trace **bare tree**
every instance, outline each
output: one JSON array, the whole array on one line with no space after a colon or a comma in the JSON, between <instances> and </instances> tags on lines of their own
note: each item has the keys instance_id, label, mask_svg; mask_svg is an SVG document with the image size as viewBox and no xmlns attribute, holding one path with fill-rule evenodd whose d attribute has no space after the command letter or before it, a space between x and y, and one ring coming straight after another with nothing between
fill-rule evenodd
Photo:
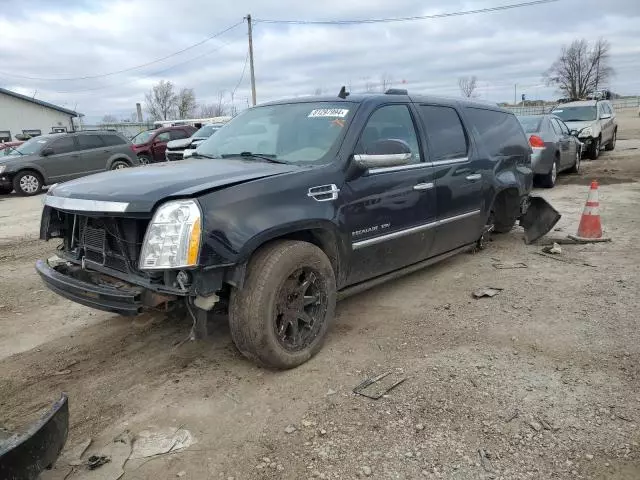
<instances>
[{"instance_id":1,"label":"bare tree","mask_svg":"<svg viewBox=\"0 0 640 480\"><path fill-rule=\"evenodd\" d=\"M380 85L382 93L386 92L391 86L393 80L391 75L387 73L383 73L380 77Z\"/></svg>"},{"instance_id":2,"label":"bare tree","mask_svg":"<svg viewBox=\"0 0 640 480\"><path fill-rule=\"evenodd\" d=\"M102 116L101 123L104 124L110 124L117 123L118 120L117 119L114 115L109 114Z\"/></svg>"},{"instance_id":3,"label":"bare tree","mask_svg":"<svg viewBox=\"0 0 640 480\"><path fill-rule=\"evenodd\" d=\"M476 76L469 76L465 77L461 77L458 79L458 83L461 93L463 97L472 98L476 96L475 92L477 88L477 80Z\"/></svg>"},{"instance_id":4,"label":"bare tree","mask_svg":"<svg viewBox=\"0 0 640 480\"><path fill-rule=\"evenodd\" d=\"M175 111L177 106L178 97L175 93L173 84L169 81L161 80L158 84L153 87L152 90L145 95L146 101L146 108L152 120L166 120L175 115Z\"/></svg>"},{"instance_id":5,"label":"bare tree","mask_svg":"<svg viewBox=\"0 0 640 480\"><path fill-rule=\"evenodd\" d=\"M563 46L560 56L543 75L548 85L555 85L560 92L569 98L581 98L605 85L614 73L609 64L610 56L610 46L609 42L601 38L590 48L588 42L583 39L573 41L569 47Z\"/></svg>"},{"instance_id":6,"label":"bare tree","mask_svg":"<svg viewBox=\"0 0 640 480\"><path fill-rule=\"evenodd\" d=\"M211 104L203 104L200 108L200 116L204 118L210 117L225 116L228 111L227 105L225 99L225 91L219 91L217 97L216 102Z\"/></svg>"},{"instance_id":7,"label":"bare tree","mask_svg":"<svg viewBox=\"0 0 640 480\"><path fill-rule=\"evenodd\" d=\"M178 94L177 103L178 118L182 119L194 117L197 108L196 99L194 91L192 88L182 88Z\"/></svg>"}]
</instances>

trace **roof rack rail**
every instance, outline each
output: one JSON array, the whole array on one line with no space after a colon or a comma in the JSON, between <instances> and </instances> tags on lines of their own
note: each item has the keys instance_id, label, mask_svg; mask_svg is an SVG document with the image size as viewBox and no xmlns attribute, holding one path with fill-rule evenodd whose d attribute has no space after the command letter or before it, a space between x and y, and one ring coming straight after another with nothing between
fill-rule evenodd
<instances>
[{"instance_id":1,"label":"roof rack rail","mask_svg":"<svg viewBox=\"0 0 640 480\"><path fill-rule=\"evenodd\" d=\"M385 92L386 95L408 95L408 91L405 89L399 89L391 88L386 91Z\"/></svg>"}]
</instances>

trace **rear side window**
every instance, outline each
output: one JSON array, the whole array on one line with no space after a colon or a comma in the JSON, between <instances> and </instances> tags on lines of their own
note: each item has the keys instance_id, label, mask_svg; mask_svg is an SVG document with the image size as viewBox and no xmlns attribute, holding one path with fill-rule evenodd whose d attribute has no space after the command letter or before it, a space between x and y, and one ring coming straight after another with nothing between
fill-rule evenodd
<instances>
[{"instance_id":1,"label":"rear side window","mask_svg":"<svg viewBox=\"0 0 640 480\"><path fill-rule=\"evenodd\" d=\"M479 139L487 153L492 157L504 155L514 155L514 148L523 147L528 150L529 146L522 128L515 115L503 112L471 107L467 107L465 112L473 130L475 136Z\"/></svg>"},{"instance_id":2,"label":"rear side window","mask_svg":"<svg viewBox=\"0 0 640 480\"><path fill-rule=\"evenodd\" d=\"M52 142L48 147L52 148L53 152L55 155L59 154L63 154L72 152L76 150L76 147L72 136L66 136L68 137L61 138Z\"/></svg>"},{"instance_id":3,"label":"rear side window","mask_svg":"<svg viewBox=\"0 0 640 480\"><path fill-rule=\"evenodd\" d=\"M105 144L99 135L78 135L77 140L78 140L79 148L80 150L84 150L103 147L105 146Z\"/></svg>"},{"instance_id":4,"label":"rear side window","mask_svg":"<svg viewBox=\"0 0 640 480\"><path fill-rule=\"evenodd\" d=\"M124 139L118 135L101 135L100 137L105 144L107 146L111 146L122 145L126 143L125 139Z\"/></svg>"},{"instance_id":5,"label":"rear side window","mask_svg":"<svg viewBox=\"0 0 640 480\"><path fill-rule=\"evenodd\" d=\"M181 129L177 129L175 130L171 130L170 132L170 136L171 140L188 138L191 135L188 135L186 131Z\"/></svg>"},{"instance_id":6,"label":"rear side window","mask_svg":"<svg viewBox=\"0 0 640 480\"><path fill-rule=\"evenodd\" d=\"M554 131L557 135L561 135L562 131L562 130L557 120L555 119L550 119L550 122L552 127Z\"/></svg>"},{"instance_id":7,"label":"rear side window","mask_svg":"<svg viewBox=\"0 0 640 480\"><path fill-rule=\"evenodd\" d=\"M468 145L466 135L460 119L455 109L450 107L426 105L420 105L419 111L425 125L429 143L429 148L432 161L439 161L463 158L467 156Z\"/></svg>"}]
</instances>

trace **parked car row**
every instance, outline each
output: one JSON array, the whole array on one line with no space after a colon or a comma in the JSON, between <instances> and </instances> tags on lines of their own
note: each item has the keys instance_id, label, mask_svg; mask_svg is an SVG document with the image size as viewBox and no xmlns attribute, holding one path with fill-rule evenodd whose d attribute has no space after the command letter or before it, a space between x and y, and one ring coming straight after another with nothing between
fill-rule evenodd
<instances>
[{"instance_id":1,"label":"parked car row","mask_svg":"<svg viewBox=\"0 0 640 480\"><path fill-rule=\"evenodd\" d=\"M192 135L191 137L183 139L170 141L167 145L165 157L167 161L175 161L190 157L198 146L223 126L223 124L217 123L218 124L211 123L203 126Z\"/></svg>"}]
</instances>

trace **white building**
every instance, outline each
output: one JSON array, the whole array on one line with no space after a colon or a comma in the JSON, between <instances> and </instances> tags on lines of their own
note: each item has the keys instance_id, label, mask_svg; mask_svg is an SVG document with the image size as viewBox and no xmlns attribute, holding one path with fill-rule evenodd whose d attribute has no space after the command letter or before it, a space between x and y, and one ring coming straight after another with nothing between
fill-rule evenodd
<instances>
[{"instance_id":1,"label":"white building","mask_svg":"<svg viewBox=\"0 0 640 480\"><path fill-rule=\"evenodd\" d=\"M15 141L17 133L32 136L54 132L73 131L73 118L83 116L76 112L39 100L0 88L0 141Z\"/></svg>"}]
</instances>

